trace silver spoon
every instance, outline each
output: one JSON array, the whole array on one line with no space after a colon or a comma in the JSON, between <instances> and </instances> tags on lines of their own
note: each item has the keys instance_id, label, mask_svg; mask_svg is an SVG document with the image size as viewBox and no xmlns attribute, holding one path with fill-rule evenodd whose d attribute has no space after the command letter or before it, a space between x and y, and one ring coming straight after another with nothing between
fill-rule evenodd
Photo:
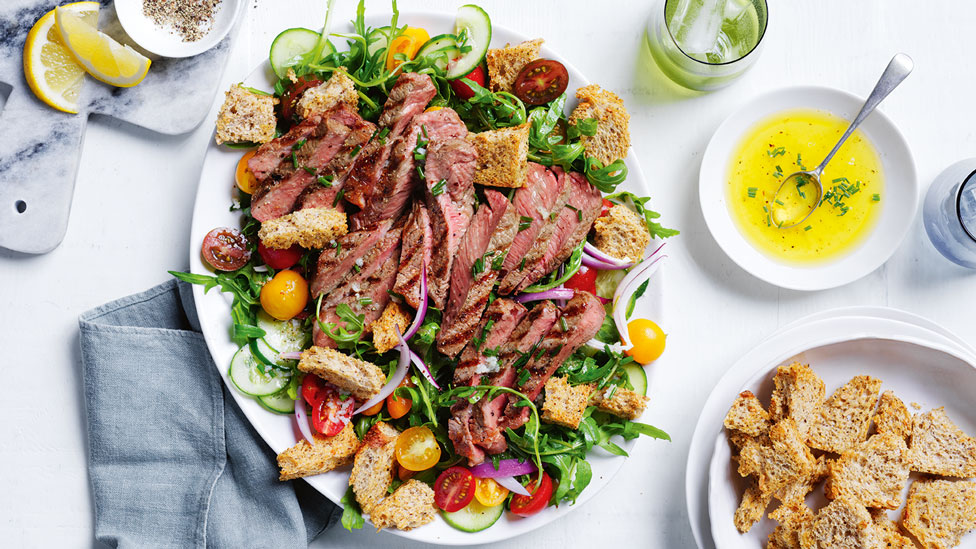
<instances>
[{"instance_id":1,"label":"silver spoon","mask_svg":"<svg viewBox=\"0 0 976 549\"><path fill-rule=\"evenodd\" d=\"M837 143L824 159L815 169L795 172L785 179L776 192L770 210L771 219L778 228L785 229L795 227L805 221L819 206L824 193L820 178L825 168L846 140L875 109L881 101L891 93L911 72L914 66L911 58L903 53L898 53L891 60L858 114ZM816 189L816 200L810 201L801 189L808 184ZM798 221L787 224L791 219L797 219L792 212L784 214L785 209L800 210L796 215L803 215ZM776 211L781 212L777 217Z\"/></svg>"}]
</instances>

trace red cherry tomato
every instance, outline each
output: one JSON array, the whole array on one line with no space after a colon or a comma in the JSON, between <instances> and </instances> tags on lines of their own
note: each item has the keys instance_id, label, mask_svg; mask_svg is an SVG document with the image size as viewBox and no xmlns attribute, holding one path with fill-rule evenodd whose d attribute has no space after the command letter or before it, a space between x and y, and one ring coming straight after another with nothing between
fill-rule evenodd
<instances>
[{"instance_id":1,"label":"red cherry tomato","mask_svg":"<svg viewBox=\"0 0 976 549\"><path fill-rule=\"evenodd\" d=\"M301 389L301 393L303 398L313 409L317 408L318 403L320 403L323 397L323 391L326 386L326 382L321 378L313 374L306 374L303 379Z\"/></svg>"},{"instance_id":2,"label":"red cherry tomato","mask_svg":"<svg viewBox=\"0 0 976 549\"><path fill-rule=\"evenodd\" d=\"M474 91L460 79L450 80L450 85L455 95L462 100L467 100L475 95ZM470 80L482 87L486 87L486 78L485 71L480 64L469 73L461 78Z\"/></svg>"},{"instance_id":3,"label":"red cherry tomato","mask_svg":"<svg viewBox=\"0 0 976 549\"><path fill-rule=\"evenodd\" d=\"M296 82L292 83L287 92L282 96L280 106L280 112L283 119L288 120L295 114L295 110L298 100L305 91L322 83L322 80L314 78L308 78L304 77L298 77Z\"/></svg>"},{"instance_id":4,"label":"red cherry tomato","mask_svg":"<svg viewBox=\"0 0 976 549\"><path fill-rule=\"evenodd\" d=\"M447 512L453 512L458 511L468 505L475 496L476 481L470 471L463 467L455 466L447 469L439 475L434 485L435 497L435 502L439 508Z\"/></svg>"},{"instance_id":5,"label":"red cherry tomato","mask_svg":"<svg viewBox=\"0 0 976 549\"><path fill-rule=\"evenodd\" d=\"M289 268L296 264L301 258L304 250L297 244L288 249L276 249L267 247L260 241L257 249L259 254L267 265L273 269L280 270Z\"/></svg>"},{"instance_id":6,"label":"red cherry tomato","mask_svg":"<svg viewBox=\"0 0 976 549\"><path fill-rule=\"evenodd\" d=\"M544 509L548 504L553 492L553 484L550 476L543 471L541 482L537 490L535 487L536 481L534 480L526 487L531 496L514 495L510 503L510 509L512 513L523 517L527 517L536 514Z\"/></svg>"},{"instance_id":7,"label":"red cherry tomato","mask_svg":"<svg viewBox=\"0 0 976 549\"><path fill-rule=\"evenodd\" d=\"M320 394L322 398L312 409L311 420L315 430L327 436L334 436L341 432L350 421L355 409L355 399L348 395L343 399L336 388L326 383Z\"/></svg>"},{"instance_id":8,"label":"red cherry tomato","mask_svg":"<svg viewBox=\"0 0 976 549\"><path fill-rule=\"evenodd\" d=\"M527 105L542 105L555 99L565 91L568 85L569 78L567 70L563 64L555 60L543 59L538 59L526 65L519 73L513 86L513 93Z\"/></svg>"},{"instance_id":9,"label":"red cherry tomato","mask_svg":"<svg viewBox=\"0 0 976 549\"><path fill-rule=\"evenodd\" d=\"M207 234L203 241L201 251L203 259L216 270L225 271L234 271L240 269L248 263L251 253L249 249L247 240L239 230L231 228L222 227L214 229Z\"/></svg>"},{"instance_id":10,"label":"red cherry tomato","mask_svg":"<svg viewBox=\"0 0 976 549\"><path fill-rule=\"evenodd\" d=\"M614 203L604 198L602 201L602 207L600 212L599 217L603 217L609 214L610 209L614 206Z\"/></svg>"},{"instance_id":11,"label":"red cherry tomato","mask_svg":"<svg viewBox=\"0 0 976 549\"><path fill-rule=\"evenodd\" d=\"M598 271L590 268L585 265L581 265L579 270L568 280L564 283L564 287L587 292L596 295L596 278Z\"/></svg>"}]
</instances>

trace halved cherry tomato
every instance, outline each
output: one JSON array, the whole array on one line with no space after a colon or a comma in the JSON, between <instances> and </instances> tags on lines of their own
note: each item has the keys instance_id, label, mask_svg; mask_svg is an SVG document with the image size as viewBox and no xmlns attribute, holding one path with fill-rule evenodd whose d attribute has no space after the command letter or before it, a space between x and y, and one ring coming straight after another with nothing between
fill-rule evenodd
<instances>
[{"instance_id":1,"label":"halved cherry tomato","mask_svg":"<svg viewBox=\"0 0 976 549\"><path fill-rule=\"evenodd\" d=\"M488 478L478 478L475 493L475 498L483 505L487 507L492 507L500 504L504 502L509 493L508 489L502 486L492 479Z\"/></svg>"},{"instance_id":2,"label":"halved cherry tomato","mask_svg":"<svg viewBox=\"0 0 976 549\"><path fill-rule=\"evenodd\" d=\"M225 227L212 229L203 240L201 251L203 259L216 270L225 271L235 271L246 265L251 255L247 240L239 230Z\"/></svg>"},{"instance_id":3,"label":"halved cherry tomato","mask_svg":"<svg viewBox=\"0 0 976 549\"><path fill-rule=\"evenodd\" d=\"M633 347L625 352L640 364L645 365L655 361L663 354L667 336L656 323L648 319L639 318L629 322L627 326L629 336Z\"/></svg>"},{"instance_id":4,"label":"halved cherry tomato","mask_svg":"<svg viewBox=\"0 0 976 549\"><path fill-rule=\"evenodd\" d=\"M405 397L397 397L395 392L386 397L387 410L392 419L397 419L407 414L410 410L412 406L412 399ZM405 377L398 387L413 386L408 377Z\"/></svg>"},{"instance_id":5,"label":"halved cherry tomato","mask_svg":"<svg viewBox=\"0 0 976 549\"><path fill-rule=\"evenodd\" d=\"M323 392L326 386L326 382L318 376L313 374L306 374L302 380L301 393L303 398L314 411L323 398Z\"/></svg>"},{"instance_id":6,"label":"halved cherry tomato","mask_svg":"<svg viewBox=\"0 0 976 549\"><path fill-rule=\"evenodd\" d=\"M564 283L564 287L580 291L584 291L596 296L596 279L598 271L590 268L585 265L581 265L578 271Z\"/></svg>"},{"instance_id":7,"label":"halved cherry tomato","mask_svg":"<svg viewBox=\"0 0 976 549\"><path fill-rule=\"evenodd\" d=\"M445 107L438 105L434 105L436 106L431 106L427 108L424 112L434 112L442 109Z\"/></svg>"},{"instance_id":8,"label":"halved cherry tomato","mask_svg":"<svg viewBox=\"0 0 976 549\"><path fill-rule=\"evenodd\" d=\"M474 90L461 79L467 79L482 87L486 87L486 75L482 65L479 64L468 74L458 79L452 80L448 83L456 96L463 100L468 100L475 95Z\"/></svg>"},{"instance_id":9,"label":"halved cherry tomato","mask_svg":"<svg viewBox=\"0 0 976 549\"><path fill-rule=\"evenodd\" d=\"M355 399L348 394L344 399L335 387L326 383L320 393L322 398L312 409L311 419L313 428L320 433L327 436L336 436L351 421L355 407Z\"/></svg>"},{"instance_id":10,"label":"halved cherry tomato","mask_svg":"<svg viewBox=\"0 0 976 549\"><path fill-rule=\"evenodd\" d=\"M415 27L406 27L401 35L395 38L390 45L387 53L386 66L387 70L392 71L404 62L395 58L396 54L403 54L408 60L412 60L416 55L420 49L430 38L429 34L424 29Z\"/></svg>"},{"instance_id":11,"label":"halved cherry tomato","mask_svg":"<svg viewBox=\"0 0 976 549\"><path fill-rule=\"evenodd\" d=\"M260 293L260 302L264 310L273 317L279 320L289 320L301 312L307 304L309 297L308 284L302 276L291 270L281 270L263 286Z\"/></svg>"},{"instance_id":12,"label":"halved cherry tomato","mask_svg":"<svg viewBox=\"0 0 976 549\"><path fill-rule=\"evenodd\" d=\"M235 180L236 184L241 191L248 194L253 194L257 187L258 183L256 178L248 167L248 161L256 154L257 148L244 154L237 164L235 175Z\"/></svg>"},{"instance_id":13,"label":"halved cherry tomato","mask_svg":"<svg viewBox=\"0 0 976 549\"><path fill-rule=\"evenodd\" d=\"M558 61L546 59L538 59L526 65L519 73L513 86L513 93L527 105L539 105L547 103L555 99L565 91L568 85L569 78L568 73L564 65Z\"/></svg>"},{"instance_id":14,"label":"halved cherry tomato","mask_svg":"<svg viewBox=\"0 0 976 549\"><path fill-rule=\"evenodd\" d=\"M602 207L600 212L599 217L603 217L609 214L610 209L614 206L614 203L604 198L602 202Z\"/></svg>"},{"instance_id":15,"label":"halved cherry tomato","mask_svg":"<svg viewBox=\"0 0 976 549\"><path fill-rule=\"evenodd\" d=\"M406 429L398 436L395 445L395 452L396 458L401 467L413 471L424 471L434 466L440 458L441 450L436 438L431 430L425 426L417 426Z\"/></svg>"},{"instance_id":16,"label":"halved cherry tomato","mask_svg":"<svg viewBox=\"0 0 976 549\"><path fill-rule=\"evenodd\" d=\"M544 509L548 504L553 492L553 484L550 476L543 471L541 482L536 490L536 481L534 478L526 488L530 492L531 496L514 495L510 503L510 509L512 513L523 517L527 517L536 514Z\"/></svg>"},{"instance_id":17,"label":"halved cherry tomato","mask_svg":"<svg viewBox=\"0 0 976 549\"><path fill-rule=\"evenodd\" d=\"M468 469L458 466L449 468L441 473L436 480L434 485L435 497L435 502L439 508L447 512L455 512L467 506L474 499L476 484L475 479Z\"/></svg>"},{"instance_id":18,"label":"halved cherry tomato","mask_svg":"<svg viewBox=\"0 0 976 549\"><path fill-rule=\"evenodd\" d=\"M304 250L297 244L287 249L281 249L269 248L259 241L257 251L267 265L272 268L278 270L290 268L297 263L301 258Z\"/></svg>"},{"instance_id":19,"label":"halved cherry tomato","mask_svg":"<svg viewBox=\"0 0 976 549\"><path fill-rule=\"evenodd\" d=\"M309 89L320 85L323 81L319 79L302 76L297 78L297 81L293 82L281 99L280 106L281 117L286 120L290 120L295 113L295 109L298 101L303 93Z\"/></svg>"},{"instance_id":20,"label":"halved cherry tomato","mask_svg":"<svg viewBox=\"0 0 976 549\"><path fill-rule=\"evenodd\" d=\"M372 416L378 414L382 409L384 401L380 401L373 406L360 413L363 415L368 416Z\"/></svg>"}]
</instances>

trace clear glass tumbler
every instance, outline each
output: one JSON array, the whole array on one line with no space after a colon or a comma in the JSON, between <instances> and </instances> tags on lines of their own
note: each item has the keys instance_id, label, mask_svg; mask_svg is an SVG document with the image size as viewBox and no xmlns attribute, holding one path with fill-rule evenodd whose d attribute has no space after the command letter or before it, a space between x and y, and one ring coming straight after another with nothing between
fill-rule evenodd
<instances>
[{"instance_id":1,"label":"clear glass tumbler","mask_svg":"<svg viewBox=\"0 0 976 549\"><path fill-rule=\"evenodd\" d=\"M725 87L751 67L759 55L768 17L766 0L658 0L652 9L645 33L645 41L653 58L663 73L677 84L694 90L709 91Z\"/></svg>"},{"instance_id":2,"label":"clear glass tumbler","mask_svg":"<svg viewBox=\"0 0 976 549\"><path fill-rule=\"evenodd\" d=\"M927 234L935 247L942 255L961 266L976 269L976 157L958 162L945 169L933 182L926 195L923 210L923 219Z\"/></svg>"}]
</instances>

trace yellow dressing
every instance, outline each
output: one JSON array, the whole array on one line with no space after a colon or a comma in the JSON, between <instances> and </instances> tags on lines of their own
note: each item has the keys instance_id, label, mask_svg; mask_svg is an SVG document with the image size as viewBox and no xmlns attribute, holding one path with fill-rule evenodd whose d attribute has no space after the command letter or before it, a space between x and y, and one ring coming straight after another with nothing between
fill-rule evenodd
<instances>
[{"instance_id":1,"label":"yellow dressing","mask_svg":"<svg viewBox=\"0 0 976 549\"><path fill-rule=\"evenodd\" d=\"M756 124L742 139L731 161L727 200L733 222L750 243L765 254L783 262L805 264L829 261L854 250L870 232L881 212L880 201L884 200L881 161L873 146L860 130L854 132L828 165L821 178L825 193L838 185L854 187L860 182L858 191L846 197L841 190L838 199L844 206L836 206L826 201L805 221L795 228L778 229L767 213L780 184L791 174L802 169L812 170L822 161L849 125L848 121L827 112L814 110L796 110L779 113Z\"/></svg>"}]
</instances>

